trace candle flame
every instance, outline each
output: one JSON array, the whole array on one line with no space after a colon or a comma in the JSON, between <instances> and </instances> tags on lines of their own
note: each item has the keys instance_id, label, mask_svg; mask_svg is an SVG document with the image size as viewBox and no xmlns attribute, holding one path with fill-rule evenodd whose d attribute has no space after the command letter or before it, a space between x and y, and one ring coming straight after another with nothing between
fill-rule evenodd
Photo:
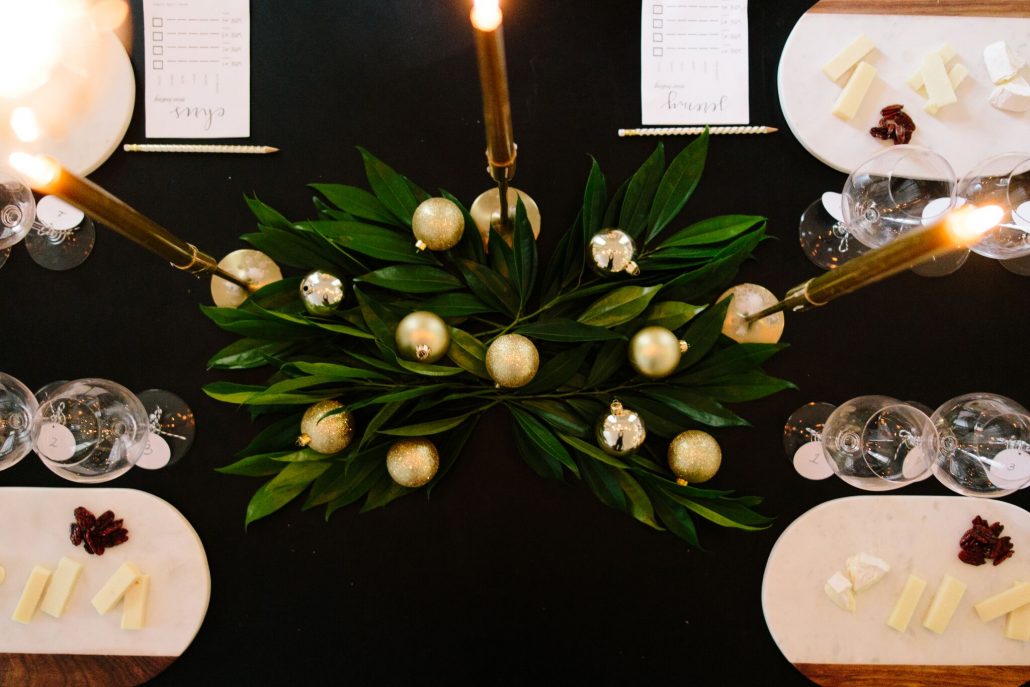
<instances>
[{"instance_id":1,"label":"candle flame","mask_svg":"<svg viewBox=\"0 0 1030 687\"><path fill-rule=\"evenodd\" d=\"M60 166L53 160L47 157L20 152L12 152L9 157L9 161L12 167L26 177L31 187L38 189L45 187L55 180L60 171Z\"/></svg>"},{"instance_id":2,"label":"candle flame","mask_svg":"<svg viewBox=\"0 0 1030 687\"><path fill-rule=\"evenodd\" d=\"M98 30L115 30L122 26L129 13L129 8L125 0L100 0L90 10L94 24Z\"/></svg>"},{"instance_id":3,"label":"candle flame","mask_svg":"<svg viewBox=\"0 0 1030 687\"><path fill-rule=\"evenodd\" d=\"M492 31L496 29L500 26L502 19L502 15L499 5L499 0L474 0L474 4L471 15L472 24L477 29L483 31Z\"/></svg>"},{"instance_id":4,"label":"candle flame","mask_svg":"<svg viewBox=\"0 0 1030 687\"><path fill-rule=\"evenodd\" d=\"M951 213L947 220L948 228L956 243L961 246L970 246L978 242L982 236L1000 223L1004 216L1004 211L1001 207L994 205L980 207L965 207Z\"/></svg>"},{"instance_id":5,"label":"candle flame","mask_svg":"<svg viewBox=\"0 0 1030 687\"><path fill-rule=\"evenodd\" d=\"M41 126L34 110L26 106L18 106L12 112L10 118L10 125L16 137L23 142L30 143L38 140L41 134Z\"/></svg>"},{"instance_id":6,"label":"candle flame","mask_svg":"<svg viewBox=\"0 0 1030 687\"><path fill-rule=\"evenodd\" d=\"M17 2L6 0L0 3L0 23L4 28L4 38L0 45L0 59L7 67L0 71L0 97L16 98L35 90L49 79L51 73L60 62L65 43L73 38L68 35L70 26L82 16L84 9L83 0L33 0L29 2Z\"/></svg>"}]
</instances>

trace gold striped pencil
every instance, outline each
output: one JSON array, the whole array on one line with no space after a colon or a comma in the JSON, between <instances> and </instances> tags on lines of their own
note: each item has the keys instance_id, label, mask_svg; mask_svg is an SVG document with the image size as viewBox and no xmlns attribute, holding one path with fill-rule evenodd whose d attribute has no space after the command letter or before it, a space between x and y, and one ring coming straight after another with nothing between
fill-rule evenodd
<instances>
[{"instance_id":1,"label":"gold striped pencil","mask_svg":"<svg viewBox=\"0 0 1030 687\"><path fill-rule=\"evenodd\" d=\"M700 135L704 130L704 126L694 127L666 127L623 129L618 130L618 137L651 136ZM778 132L778 128L767 126L714 126L709 128L710 135L767 134Z\"/></svg>"},{"instance_id":2,"label":"gold striped pencil","mask_svg":"<svg viewBox=\"0 0 1030 687\"><path fill-rule=\"evenodd\" d=\"M156 153L205 153L228 154L268 154L278 152L278 148L269 146L247 145L199 144L123 144L123 150L127 152Z\"/></svg>"}]
</instances>

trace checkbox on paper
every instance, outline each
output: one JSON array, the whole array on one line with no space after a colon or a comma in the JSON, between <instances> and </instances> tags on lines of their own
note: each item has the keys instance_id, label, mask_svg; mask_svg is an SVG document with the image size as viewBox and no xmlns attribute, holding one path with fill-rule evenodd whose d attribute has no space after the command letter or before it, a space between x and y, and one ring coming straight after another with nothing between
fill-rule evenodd
<instances>
[{"instance_id":1,"label":"checkbox on paper","mask_svg":"<svg viewBox=\"0 0 1030 687\"><path fill-rule=\"evenodd\" d=\"M653 36L653 42L658 43L663 42L663 34L661 33L654 33Z\"/></svg>"},{"instance_id":2,"label":"checkbox on paper","mask_svg":"<svg viewBox=\"0 0 1030 687\"><path fill-rule=\"evenodd\" d=\"M163 60L153 60L152 66L154 70L163 70Z\"/></svg>"},{"instance_id":3,"label":"checkbox on paper","mask_svg":"<svg viewBox=\"0 0 1030 687\"><path fill-rule=\"evenodd\" d=\"M158 56L163 55L163 46L157 45L153 46L152 47L152 51L153 55Z\"/></svg>"},{"instance_id":4,"label":"checkbox on paper","mask_svg":"<svg viewBox=\"0 0 1030 687\"><path fill-rule=\"evenodd\" d=\"M157 41L162 41L163 39L163 32L161 31L154 31L152 34L152 40L156 42Z\"/></svg>"},{"instance_id":5,"label":"checkbox on paper","mask_svg":"<svg viewBox=\"0 0 1030 687\"><path fill-rule=\"evenodd\" d=\"M663 55L663 48L661 47L654 47L653 50L653 56L656 57L662 57Z\"/></svg>"},{"instance_id":6,"label":"checkbox on paper","mask_svg":"<svg viewBox=\"0 0 1030 687\"><path fill-rule=\"evenodd\" d=\"M653 8L653 14L658 15L663 14L664 9L662 5L654 5Z\"/></svg>"},{"instance_id":7,"label":"checkbox on paper","mask_svg":"<svg viewBox=\"0 0 1030 687\"><path fill-rule=\"evenodd\" d=\"M656 29L662 29L663 27L663 19L657 18L653 20L653 28Z\"/></svg>"},{"instance_id":8,"label":"checkbox on paper","mask_svg":"<svg viewBox=\"0 0 1030 687\"><path fill-rule=\"evenodd\" d=\"M152 19L152 26L155 28L159 28L163 27L163 18L159 17L156 17Z\"/></svg>"}]
</instances>

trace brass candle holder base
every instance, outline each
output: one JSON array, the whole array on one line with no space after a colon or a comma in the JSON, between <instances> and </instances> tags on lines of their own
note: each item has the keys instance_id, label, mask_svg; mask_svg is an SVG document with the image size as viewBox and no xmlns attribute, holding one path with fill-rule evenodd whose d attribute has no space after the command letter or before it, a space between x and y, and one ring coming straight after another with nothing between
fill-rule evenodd
<instances>
[{"instance_id":1,"label":"brass candle holder base","mask_svg":"<svg viewBox=\"0 0 1030 687\"><path fill-rule=\"evenodd\" d=\"M522 200L535 238L539 237L541 225L541 215L537 204L528 194L513 187L508 187L506 195L509 221L503 225L501 221L501 213L500 192L495 186L479 195L471 205L470 214L475 223L483 242L484 247L488 248L489 235L491 227L511 246L513 242L512 230L516 203L516 197Z\"/></svg>"},{"instance_id":2,"label":"brass candle holder base","mask_svg":"<svg viewBox=\"0 0 1030 687\"><path fill-rule=\"evenodd\" d=\"M211 294L214 302L218 307L236 308L246 300L251 293L268 284L282 279L282 273L279 267L270 257L259 251L251 249L240 249L227 254L218 264L217 268L249 285L247 289L218 276L211 276Z\"/></svg>"}]
</instances>

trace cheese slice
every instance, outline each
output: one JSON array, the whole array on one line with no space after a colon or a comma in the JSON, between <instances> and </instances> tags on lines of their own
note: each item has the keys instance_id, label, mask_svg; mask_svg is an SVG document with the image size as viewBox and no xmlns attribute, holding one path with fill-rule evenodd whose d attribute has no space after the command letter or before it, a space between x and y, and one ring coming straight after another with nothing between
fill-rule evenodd
<instances>
[{"instance_id":1,"label":"cheese slice","mask_svg":"<svg viewBox=\"0 0 1030 687\"><path fill-rule=\"evenodd\" d=\"M150 587L150 575L140 575L125 593L121 625L122 630L139 630L145 626L146 613Z\"/></svg>"},{"instance_id":2,"label":"cheese slice","mask_svg":"<svg viewBox=\"0 0 1030 687\"><path fill-rule=\"evenodd\" d=\"M990 102L995 108L1015 112L1024 112L1030 110L1030 85L1024 78L1020 77L997 86L988 98Z\"/></svg>"},{"instance_id":3,"label":"cheese slice","mask_svg":"<svg viewBox=\"0 0 1030 687\"><path fill-rule=\"evenodd\" d=\"M961 63L955 63L948 72L948 76L952 86L953 90L957 90L959 86L969 74L969 70ZM924 104L923 109L932 115L936 114L941 106L927 100Z\"/></svg>"},{"instance_id":4,"label":"cheese slice","mask_svg":"<svg viewBox=\"0 0 1030 687\"><path fill-rule=\"evenodd\" d=\"M66 557L62 557L59 563L40 606L41 611L56 618L60 618L66 610L75 586L83 569L83 565Z\"/></svg>"},{"instance_id":5,"label":"cheese slice","mask_svg":"<svg viewBox=\"0 0 1030 687\"><path fill-rule=\"evenodd\" d=\"M1022 583L979 602L974 607L982 622L988 622L1030 603L1030 583Z\"/></svg>"},{"instance_id":6,"label":"cheese slice","mask_svg":"<svg viewBox=\"0 0 1030 687\"><path fill-rule=\"evenodd\" d=\"M6 572L4 568L0 565L0 583L1 585L6 576Z\"/></svg>"},{"instance_id":7,"label":"cheese slice","mask_svg":"<svg viewBox=\"0 0 1030 687\"><path fill-rule=\"evenodd\" d=\"M926 586L925 580L910 574L907 579L903 589L887 621L888 626L902 633L906 631L912 617Z\"/></svg>"},{"instance_id":8,"label":"cheese slice","mask_svg":"<svg viewBox=\"0 0 1030 687\"><path fill-rule=\"evenodd\" d=\"M878 557L864 553L860 553L847 559L846 564L846 570L856 592L860 592L870 587L885 576L890 569L890 565Z\"/></svg>"},{"instance_id":9,"label":"cheese slice","mask_svg":"<svg viewBox=\"0 0 1030 687\"><path fill-rule=\"evenodd\" d=\"M833 107L832 114L844 120L850 120L855 116L865 96L877 73L876 69L865 61L859 63Z\"/></svg>"},{"instance_id":10,"label":"cheese slice","mask_svg":"<svg viewBox=\"0 0 1030 687\"><path fill-rule=\"evenodd\" d=\"M862 33L821 68L823 72L831 81L836 81L867 54L874 49L875 45L868 35Z\"/></svg>"},{"instance_id":11,"label":"cheese slice","mask_svg":"<svg viewBox=\"0 0 1030 687\"><path fill-rule=\"evenodd\" d=\"M983 55L988 74L994 84L1000 84L1016 77L1019 71L1025 64L1023 60L1012 52L1005 41L998 41L985 47Z\"/></svg>"},{"instance_id":12,"label":"cheese slice","mask_svg":"<svg viewBox=\"0 0 1030 687\"><path fill-rule=\"evenodd\" d=\"M942 634L946 629L966 590L967 586L955 578L945 575L932 600L923 623L924 627L938 634Z\"/></svg>"},{"instance_id":13,"label":"cheese slice","mask_svg":"<svg viewBox=\"0 0 1030 687\"><path fill-rule=\"evenodd\" d=\"M856 608L855 598L851 581L840 572L838 571L829 578L824 586L824 591L835 604L845 610L854 612Z\"/></svg>"},{"instance_id":14,"label":"cheese slice","mask_svg":"<svg viewBox=\"0 0 1030 687\"><path fill-rule=\"evenodd\" d=\"M40 565L35 565L32 570L22 592L20 599L12 616L12 620L25 624L30 622L48 583L51 577L52 571Z\"/></svg>"},{"instance_id":15,"label":"cheese slice","mask_svg":"<svg viewBox=\"0 0 1030 687\"><path fill-rule=\"evenodd\" d=\"M930 53L924 59L922 71L929 101L939 107L957 102L956 96L943 61L938 53Z\"/></svg>"},{"instance_id":16,"label":"cheese slice","mask_svg":"<svg viewBox=\"0 0 1030 687\"><path fill-rule=\"evenodd\" d=\"M133 563L126 562L120 566L116 572L112 575L92 600L92 604L101 615L106 614L119 603L128 589L142 573Z\"/></svg>"},{"instance_id":17,"label":"cheese slice","mask_svg":"<svg viewBox=\"0 0 1030 687\"><path fill-rule=\"evenodd\" d=\"M907 82L910 87L917 92L921 90L925 85L922 73L922 62L919 67ZM947 64L956 54L954 49L951 45L946 43L942 46L933 52L939 54L943 62Z\"/></svg>"},{"instance_id":18,"label":"cheese slice","mask_svg":"<svg viewBox=\"0 0 1030 687\"><path fill-rule=\"evenodd\" d=\"M1010 611L1006 619L1005 628L1005 634L1007 638L1026 642L1030 640L1030 604L1026 604L1012 611Z\"/></svg>"}]
</instances>

